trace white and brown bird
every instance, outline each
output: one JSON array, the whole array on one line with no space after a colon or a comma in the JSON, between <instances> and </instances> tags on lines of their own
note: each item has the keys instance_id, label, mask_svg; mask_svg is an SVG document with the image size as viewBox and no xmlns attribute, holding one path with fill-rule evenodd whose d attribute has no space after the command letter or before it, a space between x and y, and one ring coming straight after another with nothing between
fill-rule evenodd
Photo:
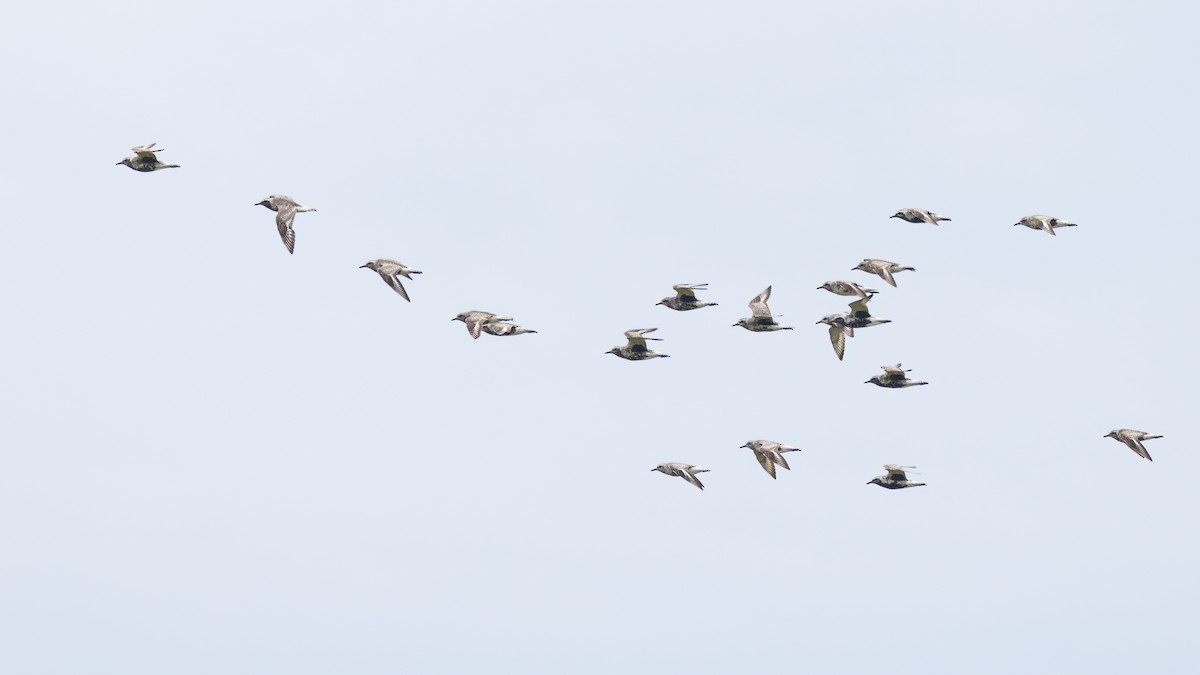
<instances>
[{"instance_id":1,"label":"white and brown bird","mask_svg":"<svg viewBox=\"0 0 1200 675\"><path fill-rule=\"evenodd\" d=\"M785 445L774 441L764 440L752 440L739 447L751 449L755 457L762 467L772 478L776 478L776 465L790 471L790 468L782 454L788 452L799 452L801 448Z\"/></svg>"},{"instance_id":2,"label":"white and brown bird","mask_svg":"<svg viewBox=\"0 0 1200 675\"><path fill-rule=\"evenodd\" d=\"M882 366L884 373L883 375L876 375L864 383L871 383L881 387L890 388L904 388L908 387L928 384L928 382L909 379L906 374L912 369L903 369L901 364L897 364L888 366Z\"/></svg>"},{"instance_id":3,"label":"white and brown bird","mask_svg":"<svg viewBox=\"0 0 1200 675\"><path fill-rule=\"evenodd\" d=\"M679 462L673 462L660 464L651 471L657 471L669 476L675 476L680 477L703 491L704 486L696 476L695 474L710 471L701 467Z\"/></svg>"},{"instance_id":4,"label":"white and brown bird","mask_svg":"<svg viewBox=\"0 0 1200 675\"><path fill-rule=\"evenodd\" d=\"M887 473L883 476L878 476L873 479L866 485L875 484L888 489L900 489L927 485L924 483L910 481L907 476L905 470L916 468L909 466L901 466L893 464L883 465Z\"/></svg>"},{"instance_id":5,"label":"white and brown bird","mask_svg":"<svg viewBox=\"0 0 1200 675\"><path fill-rule=\"evenodd\" d=\"M628 329L624 334L627 339L627 345L612 348L607 353L616 355L624 359L634 361L669 357L669 355L657 353L649 349L647 345L647 340L661 341L661 338L647 338L646 333L656 332L657 328Z\"/></svg>"},{"instance_id":6,"label":"white and brown bird","mask_svg":"<svg viewBox=\"0 0 1200 675\"><path fill-rule=\"evenodd\" d=\"M717 306L717 303L699 301L695 294L696 290L707 290L707 283L701 284L677 284L672 287L677 295L664 298L656 305L662 305L677 311L687 311L710 306Z\"/></svg>"},{"instance_id":7,"label":"white and brown bird","mask_svg":"<svg viewBox=\"0 0 1200 675\"><path fill-rule=\"evenodd\" d=\"M892 322L891 320L881 319L871 316L867 306L868 300L860 299L849 303L849 311L843 314L835 314L829 315L818 321L817 324L825 324L829 326L829 336L836 355L841 361L844 355L846 339L854 336L854 329L874 326Z\"/></svg>"},{"instance_id":8,"label":"white and brown bird","mask_svg":"<svg viewBox=\"0 0 1200 675\"><path fill-rule=\"evenodd\" d=\"M1031 229L1043 231L1051 235L1056 236L1055 228L1064 227L1077 227L1076 223L1070 222L1049 216L1041 215L1032 215L1023 217L1013 226L1023 225Z\"/></svg>"},{"instance_id":9,"label":"white and brown bird","mask_svg":"<svg viewBox=\"0 0 1200 675\"><path fill-rule=\"evenodd\" d=\"M293 222L297 213L304 212L316 212L315 208L304 206L287 196L281 195L273 195L255 204L265 207L276 213L276 224L280 236L289 253L294 253L295 241L295 234L293 228Z\"/></svg>"},{"instance_id":10,"label":"white and brown bird","mask_svg":"<svg viewBox=\"0 0 1200 675\"><path fill-rule=\"evenodd\" d=\"M422 274L422 271L410 268L398 261L390 259L378 259L369 261L360 267L377 272L384 282L405 300L411 302L409 295L401 282L400 277L412 280L411 274Z\"/></svg>"},{"instance_id":11,"label":"white and brown bird","mask_svg":"<svg viewBox=\"0 0 1200 675\"><path fill-rule=\"evenodd\" d=\"M526 334L537 333L538 331L522 327L512 323L500 321L494 322L484 322L481 326L482 332L495 336L512 336Z\"/></svg>"},{"instance_id":12,"label":"white and brown bird","mask_svg":"<svg viewBox=\"0 0 1200 675\"><path fill-rule=\"evenodd\" d=\"M732 326L740 326L752 332L768 332L782 330L793 330L793 327L778 324L769 309L767 303L773 287L769 286L750 301L748 305L752 313L751 317L741 319Z\"/></svg>"},{"instance_id":13,"label":"white and brown bird","mask_svg":"<svg viewBox=\"0 0 1200 675\"><path fill-rule=\"evenodd\" d=\"M819 290L826 290L837 295L844 296L856 296L864 300L868 300L879 292L875 289L865 288L855 282L845 281L829 281L816 288Z\"/></svg>"},{"instance_id":14,"label":"white and brown bird","mask_svg":"<svg viewBox=\"0 0 1200 675\"><path fill-rule=\"evenodd\" d=\"M921 222L938 225L939 221L951 221L950 218L941 216L928 210L913 208L905 208L898 211L889 218L899 218L911 223L921 223Z\"/></svg>"},{"instance_id":15,"label":"white and brown bird","mask_svg":"<svg viewBox=\"0 0 1200 675\"><path fill-rule=\"evenodd\" d=\"M469 333L473 339L478 339L481 333L483 326L487 324L508 321L512 321L512 317L502 317L489 312L475 310L460 313L453 318L452 321L462 321L466 326Z\"/></svg>"},{"instance_id":16,"label":"white and brown bird","mask_svg":"<svg viewBox=\"0 0 1200 675\"><path fill-rule=\"evenodd\" d=\"M1112 438L1123 443L1137 454L1142 457L1150 461L1154 461L1143 444L1143 441L1154 439L1163 438L1163 435L1151 435L1146 432L1130 429L1117 429L1109 432L1105 437Z\"/></svg>"},{"instance_id":17,"label":"white and brown bird","mask_svg":"<svg viewBox=\"0 0 1200 675\"><path fill-rule=\"evenodd\" d=\"M180 168L179 165L169 164L162 163L155 154L164 150L160 148L155 150L155 143L142 146L137 146L131 149L136 155L133 157L128 157L117 163L117 165L124 165L136 171L143 172L151 172L162 169L173 168Z\"/></svg>"},{"instance_id":18,"label":"white and brown bird","mask_svg":"<svg viewBox=\"0 0 1200 675\"><path fill-rule=\"evenodd\" d=\"M896 263L880 259L865 259L852 269L859 270L878 275L890 285L896 287L897 285L893 275L902 271L915 271L914 267L901 265Z\"/></svg>"}]
</instances>

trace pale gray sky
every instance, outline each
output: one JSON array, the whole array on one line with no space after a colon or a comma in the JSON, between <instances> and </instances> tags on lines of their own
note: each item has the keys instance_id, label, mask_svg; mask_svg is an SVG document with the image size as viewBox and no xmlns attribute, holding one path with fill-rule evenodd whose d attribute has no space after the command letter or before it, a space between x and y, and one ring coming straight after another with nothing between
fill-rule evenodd
<instances>
[{"instance_id":1,"label":"pale gray sky","mask_svg":"<svg viewBox=\"0 0 1200 675\"><path fill-rule=\"evenodd\" d=\"M1199 146L1194 6L1181 2L828 3L682 2L179 3L30 3L9 10L0 31L5 84L0 281L5 289L0 440L0 670L25 675L513 673L1191 673L1198 584L1194 333L1190 302L1197 237L1194 197ZM817 319L846 305L816 285L845 278L882 288L871 309L895 323L860 332L838 363ZM539 335L472 341L452 316L469 308L508 313ZM666 359L634 364L604 354L630 327L658 326ZM288 256L260 199L284 193L320 211L298 215L296 255ZM768 283L772 307L795 332L755 335L730 326ZM406 304L359 264L392 256L421 270ZM758 437L803 447L773 482L740 445ZM681 314L654 305L677 282L708 282L717 307ZM888 462L916 465L928 487L894 493L865 484ZM931 386L894 392L863 384L883 364L901 361ZM143 175L113 164L153 140L180 169ZM1148 463L1103 434L1127 426L1162 434ZM850 267L867 256L914 265L894 289ZM706 465L705 492L649 470L666 460ZM1034 212L1080 222L1055 238L1011 224ZM937 228L887 219L901 206L927 207L954 219Z\"/></svg>"}]
</instances>

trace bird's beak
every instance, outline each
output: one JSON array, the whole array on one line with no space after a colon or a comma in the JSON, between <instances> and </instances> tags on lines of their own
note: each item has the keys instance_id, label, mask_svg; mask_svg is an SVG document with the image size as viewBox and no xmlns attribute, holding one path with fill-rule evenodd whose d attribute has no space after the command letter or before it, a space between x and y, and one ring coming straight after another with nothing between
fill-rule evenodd
<instances>
[{"instance_id":1,"label":"bird's beak","mask_svg":"<svg viewBox=\"0 0 1200 675\"><path fill-rule=\"evenodd\" d=\"M364 264L365 265L362 265L358 268L365 268L368 266Z\"/></svg>"},{"instance_id":2,"label":"bird's beak","mask_svg":"<svg viewBox=\"0 0 1200 675\"><path fill-rule=\"evenodd\" d=\"M114 165L121 165L124 163L122 162L118 162Z\"/></svg>"},{"instance_id":3,"label":"bird's beak","mask_svg":"<svg viewBox=\"0 0 1200 675\"><path fill-rule=\"evenodd\" d=\"M869 379L868 381L864 381L864 383L871 383L871 382Z\"/></svg>"},{"instance_id":4,"label":"bird's beak","mask_svg":"<svg viewBox=\"0 0 1200 675\"><path fill-rule=\"evenodd\" d=\"M873 481L871 481L867 483L865 484L867 485L873 484Z\"/></svg>"}]
</instances>

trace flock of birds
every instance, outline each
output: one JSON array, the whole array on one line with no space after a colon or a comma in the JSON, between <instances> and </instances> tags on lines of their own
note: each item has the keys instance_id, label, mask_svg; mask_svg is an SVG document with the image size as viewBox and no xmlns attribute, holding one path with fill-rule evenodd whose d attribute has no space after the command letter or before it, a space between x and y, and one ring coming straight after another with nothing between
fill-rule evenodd
<instances>
[{"instance_id":1,"label":"flock of birds","mask_svg":"<svg viewBox=\"0 0 1200 675\"><path fill-rule=\"evenodd\" d=\"M839 280L826 282L817 288L844 297L856 297L849 304L849 311L826 316L815 323L827 325L832 346L838 359L843 360L847 339L855 337L855 330L891 322L871 315L867 305L878 292L852 281ZM537 333L512 322L512 318L484 311L473 310L457 314L451 321L462 321L474 340L484 333L498 337ZM294 222L297 213L317 211L283 195L272 195L255 204L275 211L277 231L289 253L294 254L295 242ZM773 289L769 286L749 301L751 316L740 319L734 324L752 332L770 332L795 329L778 323L767 305ZM608 353L633 362L670 356L649 349L648 342L662 339L646 336L657 328L640 328L625 331L626 344L611 348ZM791 470L783 453L801 451L796 447L762 439L749 441L740 448L750 449L770 478L776 478L776 467ZM392 259L370 260L360 267L376 272L391 289L407 301L411 300L401 280L423 272ZM690 311L719 304L698 299L696 291L707 291L707 283L673 285L675 295L664 298L657 304L676 311ZM151 172L181 166L162 162L156 154L163 150L152 144L132 148L134 155L116 163L140 172ZM894 275L916 268L881 259L865 259L852 269L876 275L892 287L897 287ZM905 388L929 383L908 378L909 370L898 364L882 367L883 373L864 382L887 388ZM867 483L893 490L927 485L907 479L906 470L916 467L886 464L884 475L877 476ZM1132 429L1115 429L1104 435L1126 445L1139 456L1153 461L1142 441L1163 437ZM683 479L702 490L704 486L696 475L710 470L682 462L661 463L652 470ZM1029 215L1014 223L1055 236L1057 228L1074 227L1078 224L1045 215ZM952 220L924 209L904 208L890 216L912 223L937 224Z\"/></svg>"}]
</instances>

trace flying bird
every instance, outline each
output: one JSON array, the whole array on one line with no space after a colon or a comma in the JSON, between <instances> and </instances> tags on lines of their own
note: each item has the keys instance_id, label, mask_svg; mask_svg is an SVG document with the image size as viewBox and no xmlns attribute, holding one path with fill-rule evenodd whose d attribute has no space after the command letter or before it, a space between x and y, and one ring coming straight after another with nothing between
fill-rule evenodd
<instances>
[{"instance_id":1,"label":"flying bird","mask_svg":"<svg viewBox=\"0 0 1200 675\"><path fill-rule=\"evenodd\" d=\"M707 283L701 284L677 284L672 287L677 295L664 298L658 304L679 311L687 311L709 306L717 306L718 303L704 302L698 300L695 294L695 290L707 290Z\"/></svg>"},{"instance_id":2,"label":"flying bird","mask_svg":"<svg viewBox=\"0 0 1200 675\"><path fill-rule=\"evenodd\" d=\"M900 489L927 485L924 483L910 481L905 473L905 469L912 469L916 467L908 466L901 466L893 464L888 464L883 466L887 473L883 476L878 476L873 479L866 485L875 484L888 489Z\"/></svg>"},{"instance_id":3,"label":"flying bird","mask_svg":"<svg viewBox=\"0 0 1200 675\"><path fill-rule=\"evenodd\" d=\"M879 292L874 289L865 288L854 282L846 281L829 281L816 288L819 290L826 290L837 295L844 296L857 296L864 300L868 300Z\"/></svg>"},{"instance_id":4,"label":"flying bird","mask_svg":"<svg viewBox=\"0 0 1200 675\"><path fill-rule=\"evenodd\" d=\"M1142 457L1148 460L1153 461L1150 455L1142 442L1147 440L1163 438L1163 435L1151 435L1146 432L1130 429L1118 429L1110 431L1105 437L1112 438L1123 443L1137 454Z\"/></svg>"},{"instance_id":5,"label":"flying bird","mask_svg":"<svg viewBox=\"0 0 1200 675\"><path fill-rule=\"evenodd\" d=\"M829 336L836 355L841 361L844 355L846 339L854 336L854 329L869 327L891 322L891 320L879 319L871 316L867 307L868 300L860 299L849 303L850 311L843 314L836 314L828 315L815 323L820 324L825 324L829 326Z\"/></svg>"},{"instance_id":6,"label":"flying bird","mask_svg":"<svg viewBox=\"0 0 1200 675\"><path fill-rule=\"evenodd\" d=\"M894 365L881 367L884 371L884 375L876 375L864 383L871 383L881 387L890 388L902 388L928 384L928 382L909 379L906 374L912 369L903 369L901 364L898 363Z\"/></svg>"},{"instance_id":7,"label":"flying bird","mask_svg":"<svg viewBox=\"0 0 1200 675\"><path fill-rule=\"evenodd\" d=\"M652 471L657 471L669 476L676 476L684 479L701 490L705 488L695 474L710 471L701 467L679 462L658 464Z\"/></svg>"},{"instance_id":8,"label":"flying bird","mask_svg":"<svg viewBox=\"0 0 1200 675\"><path fill-rule=\"evenodd\" d=\"M1013 226L1023 225L1031 229L1037 230L1041 230L1051 235L1056 236L1055 228L1064 227L1076 227L1077 224L1049 216L1041 215L1032 215L1023 217Z\"/></svg>"},{"instance_id":9,"label":"flying bird","mask_svg":"<svg viewBox=\"0 0 1200 675\"><path fill-rule=\"evenodd\" d=\"M793 327L780 325L775 320L768 307L767 302L771 294L772 287L768 286L765 290L753 298L748 305L752 312L751 317L741 319L732 326L740 326L752 332L766 332L782 330L792 330Z\"/></svg>"},{"instance_id":10,"label":"flying bird","mask_svg":"<svg viewBox=\"0 0 1200 675\"><path fill-rule=\"evenodd\" d=\"M422 274L422 271L410 268L396 260L388 259L376 259L359 266L377 272L383 281L406 301L411 301L407 292L400 280L400 276L412 280L411 274Z\"/></svg>"},{"instance_id":11,"label":"flying bird","mask_svg":"<svg viewBox=\"0 0 1200 675\"><path fill-rule=\"evenodd\" d=\"M935 225L938 225L939 221L951 221L950 218L941 216L928 210L912 208L905 208L898 211L889 218L899 218L911 223L919 223L923 222Z\"/></svg>"},{"instance_id":12,"label":"flying bird","mask_svg":"<svg viewBox=\"0 0 1200 675\"><path fill-rule=\"evenodd\" d=\"M170 164L166 164L158 160L156 154L164 149L154 149L155 142L147 145L135 147L131 149L135 154L135 156L125 158L115 165L124 165L136 171L143 172L151 172L162 169L173 168L180 168L179 165Z\"/></svg>"},{"instance_id":13,"label":"flying bird","mask_svg":"<svg viewBox=\"0 0 1200 675\"><path fill-rule=\"evenodd\" d=\"M485 324L508 321L512 321L512 317L501 317L493 313L481 311L470 311L463 312L455 316L451 321L462 321L466 326L470 335L474 339L478 339Z\"/></svg>"},{"instance_id":14,"label":"flying bird","mask_svg":"<svg viewBox=\"0 0 1200 675\"><path fill-rule=\"evenodd\" d=\"M295 235L292 224L298 212L316 212L315 208L303 206L289 197L282 195L272 195L256 204L276 212L276 225L282 240L289 253L294 253Z\"/></svg>"},{"instance_id":15,"label":"flying bird","mask_svg":"<svg viewBox=\"0 0 1200 675\"><path fill-rule=\"evenodd\" d=\"M895 288L897 285L893 275L901 271L915 271L914 267L901 265L896 263L880 259L865 259L852 269L859 270L878 275L889 284Z\"/></svg>"},{"instance_id":16,"label":"flying bird","mask_svg":"<svg viewBox=\"0 0 1200 675\"><path fill-rule=\"evenodd\" d=\"M614 354L624 359L634 361L669 357L669 355L657 353L649 349L647 345L647 340L661 341L661 338L646 338L646 334L657 330L657 328L628 329L624 334L627 339L627 345L612 348L607 353Z\"/></svg>"},{"instance_id":17,"label":"flying bird","mask_svg":"<svg viewBox=\"0 0 1200 675\"><path fill-rule=\"evenodd\" d=\"M776 465L790 471L790 468L782 454L788 452L799 452L800 448L785 445L774 441L764 440L752 440L739 447L751 449L755 457L762 467L772 478L776 478Z\"/></svg>"}]
</instances>

